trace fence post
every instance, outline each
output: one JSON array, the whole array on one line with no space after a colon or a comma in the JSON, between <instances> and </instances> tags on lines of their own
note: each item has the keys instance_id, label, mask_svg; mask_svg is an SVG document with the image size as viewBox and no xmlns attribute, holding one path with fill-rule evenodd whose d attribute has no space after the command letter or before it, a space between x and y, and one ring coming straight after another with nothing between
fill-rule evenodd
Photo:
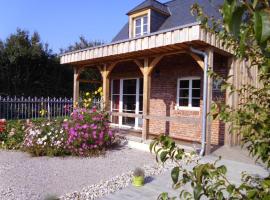
<instances>
[{"instance_id":1,"label":"fence post","mask_svg":"<svg viewBox=\"0 0 270 200\"><path fill-rule=\"evenodd\" d=\"M48 109L47 114L48 120L50 120L50 99L48 96L47 101L47 111Z\"/></svg>"}]
</instances>

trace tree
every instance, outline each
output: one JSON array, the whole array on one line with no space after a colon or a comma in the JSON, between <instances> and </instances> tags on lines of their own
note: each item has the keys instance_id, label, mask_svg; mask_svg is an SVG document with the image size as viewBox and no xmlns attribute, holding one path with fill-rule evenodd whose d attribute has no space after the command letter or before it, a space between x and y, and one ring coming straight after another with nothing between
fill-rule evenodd
<instances>
[{"instance_id":1,"label":"tree","mask_svg":"<svg viewBox=\"0 0 270 200\"><path fill-rule=\"evenodd\" d=\"M60 49L60 53L65 53L78 50L83 49L90 47L100 46L100 45L104 44L104 42L96 40L90 41L87 40L84 36L80 36L79 38L79 42L75 42L75 43L69 46L65 49Z\"/></svg>"},{"instance_id":2,"label":"tree","mask_svg":"<svg viewBox=\"0 0 270 200\"><path fill-rule=\"evenodd\" d=\"M239 89L235 88L229 81L224 80L223 89L230 88L231 93L236 93L245 101L236 109L224 104L214 104L212 107L212 113L213 117L218 118L224 122L231 124L231 134L240 134L242 139L242 145L246 146L252 156L260 160L269 168L270 166L270 8L268 0L225 0L221 10L222 20L217 21L206 16L201 8L198 4L193 5L192 10L195 13L205 29L214 33L222 40L227 47L231 47L235 52L238 58L247 60L251 65L258 68L259 88L252 85L244 85ZM181 190L180 195L180 199L199 199L203 198L214 199L270 199L270 176L263 178L255 177L247 174L243 174L242 179L242 183L238 186L231 183L226 177L226 166L217 166L216 163L210 163L200 164L197 160L195 154L188 155L183 149L178 148L173 140L166 136L162 136L153 142L150 146L151 151L156 153L157 157L161 162L165 162L170 159L179 165L171 171L171 176L175 189L180 189L182 185L190 184L192 188L192 192ZM195 162L195 166L191 171L184 168L181 162ZM162 199L170 199L168 193L162 193L159 198ZM210 72L210 76L216 76L214 73Z\"/></svg>"},{"instance_id":3,"label":"tree","mask_svg":"<svg viewBox=\"0 0 270 200\"><path fill-rule=\"evenodd\" d=\"M69 52L87 48L98 46L99 46L105 43L103 42L98 40L88 41L84 36L80 36L79 39L79 41L69 46L65 49L60 49L60 53L67 53ZM81 73L80 78L86 80L94 80L102 82L101 81L101 77L100 73L97 69L89 68L87 69L86 69ZM80 83L80 92L83 93L90 91L92 91L92 92L98 89L101 85L98 83L94 83L90 84L86 83Z\"/></svg>"},{"instance_id":4,"label":"tree","mask_svg":"<svg viewBox=\"0 0 270 200\"><path fill-rule=\"evenodd\" d=\"M0 41L0 95L37 96L55 96L59 97L64 96L70 97L72 93L72 71L70 67L59 64L59 59L56 54L53 54L51 49L49 49L48 44L44 44L41 42L39 34L36 32L30 35L28 31L17 29L16 33L11 35L4 41Z\"/></svg>"}]
</instances>

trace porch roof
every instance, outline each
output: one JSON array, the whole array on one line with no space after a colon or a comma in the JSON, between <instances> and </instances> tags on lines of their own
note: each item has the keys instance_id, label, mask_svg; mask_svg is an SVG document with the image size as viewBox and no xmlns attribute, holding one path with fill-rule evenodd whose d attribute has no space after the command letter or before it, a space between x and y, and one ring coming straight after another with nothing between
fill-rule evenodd
<instances>
[{"instance_id":1,"label":"porch roof","mask_svg":"<svg viewBox=\"0 0 270 200\"><path fill-rule=\"evenodd\" d=\"M168 52L178 51L183 50L187 50L191 46L202 49L206 47L213 46L216 50L226 54L233 52L229 49L227 49L222 45L222 41L217 38L215 34L208 32L200 26L200 23L193 23L182 26L176 27L175 28L153 33L145 36L129 39L94 47L84 49L70 52L66 53L60 55L60 63L62 64L85 65L94 64L122 59L143 57L147 55L153 55Z\"/></svg>"}]
</instances>

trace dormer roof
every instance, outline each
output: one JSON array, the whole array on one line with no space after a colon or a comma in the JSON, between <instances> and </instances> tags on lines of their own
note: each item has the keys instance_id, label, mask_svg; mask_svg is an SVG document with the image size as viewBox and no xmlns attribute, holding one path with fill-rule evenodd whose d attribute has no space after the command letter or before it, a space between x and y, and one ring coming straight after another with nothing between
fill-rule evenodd
<instances>
[{"instance_id":1,"label":"dormer roof","mask_svg":"<svg viewBox=\"0 0 270 200\"><path fill-rule=\"evenodd\" d=\"M220 19L222 17L221 16L218 10L219 10L220 6L224 3L224 0L217 0L213 1L205 0L172 0L165 3L161 3L156 1L157 0L147 0L142 3L133 9L128 13L131 13L137 11L140 9L145 9L149 8L149 4L153 3L156 7L160 6L159 9L166 9L163 7L167 7L166 8L170 14L167 18L162 24L155 32L163 31L163 30L175 28L176 27L185 25L197 22L197 21L196 17L192 16L190 11L191 7L194 3L196 3L200 4L207 15L216 19ZM113 39L112 42L114 42L124 40L129 38L129 28L128 23L123 26L123 27Z\"/></svg>"},{"instance_id":2,"label":"dormer roof","mask_svg":"<svg viewBox=\"0 0 270 200\"><path fill-rule=\"evenodd\" d=\"M149 9L153 9L162 13L166 15L170 15L167 5L166 5L155 0L146 0L128 12L127 15L130 15L134 13L139 12L143 10Z\"/></svg>"}]
</instances>

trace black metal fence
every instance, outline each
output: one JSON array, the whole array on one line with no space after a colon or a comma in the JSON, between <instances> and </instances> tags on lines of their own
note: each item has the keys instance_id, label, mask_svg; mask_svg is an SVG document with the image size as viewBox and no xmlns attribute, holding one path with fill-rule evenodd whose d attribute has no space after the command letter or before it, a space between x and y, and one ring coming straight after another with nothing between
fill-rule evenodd
<instances>
[{"instance_id":1,"label":"black metal fence","mask_svg":"<svg viewBox=\"0 0 270 200\"><path fill-rule=\"evenodd\" d=\"M62 117L69 116L73 109L73 98L49 98L51 97L46 98L40 97L42 98L33 97L35 98L27 97L28 98L22 97L0 97L0 119L8 119L6 120L15 119L35 119L43 117L49 118Z\"/></svg>"}]
</instances>

